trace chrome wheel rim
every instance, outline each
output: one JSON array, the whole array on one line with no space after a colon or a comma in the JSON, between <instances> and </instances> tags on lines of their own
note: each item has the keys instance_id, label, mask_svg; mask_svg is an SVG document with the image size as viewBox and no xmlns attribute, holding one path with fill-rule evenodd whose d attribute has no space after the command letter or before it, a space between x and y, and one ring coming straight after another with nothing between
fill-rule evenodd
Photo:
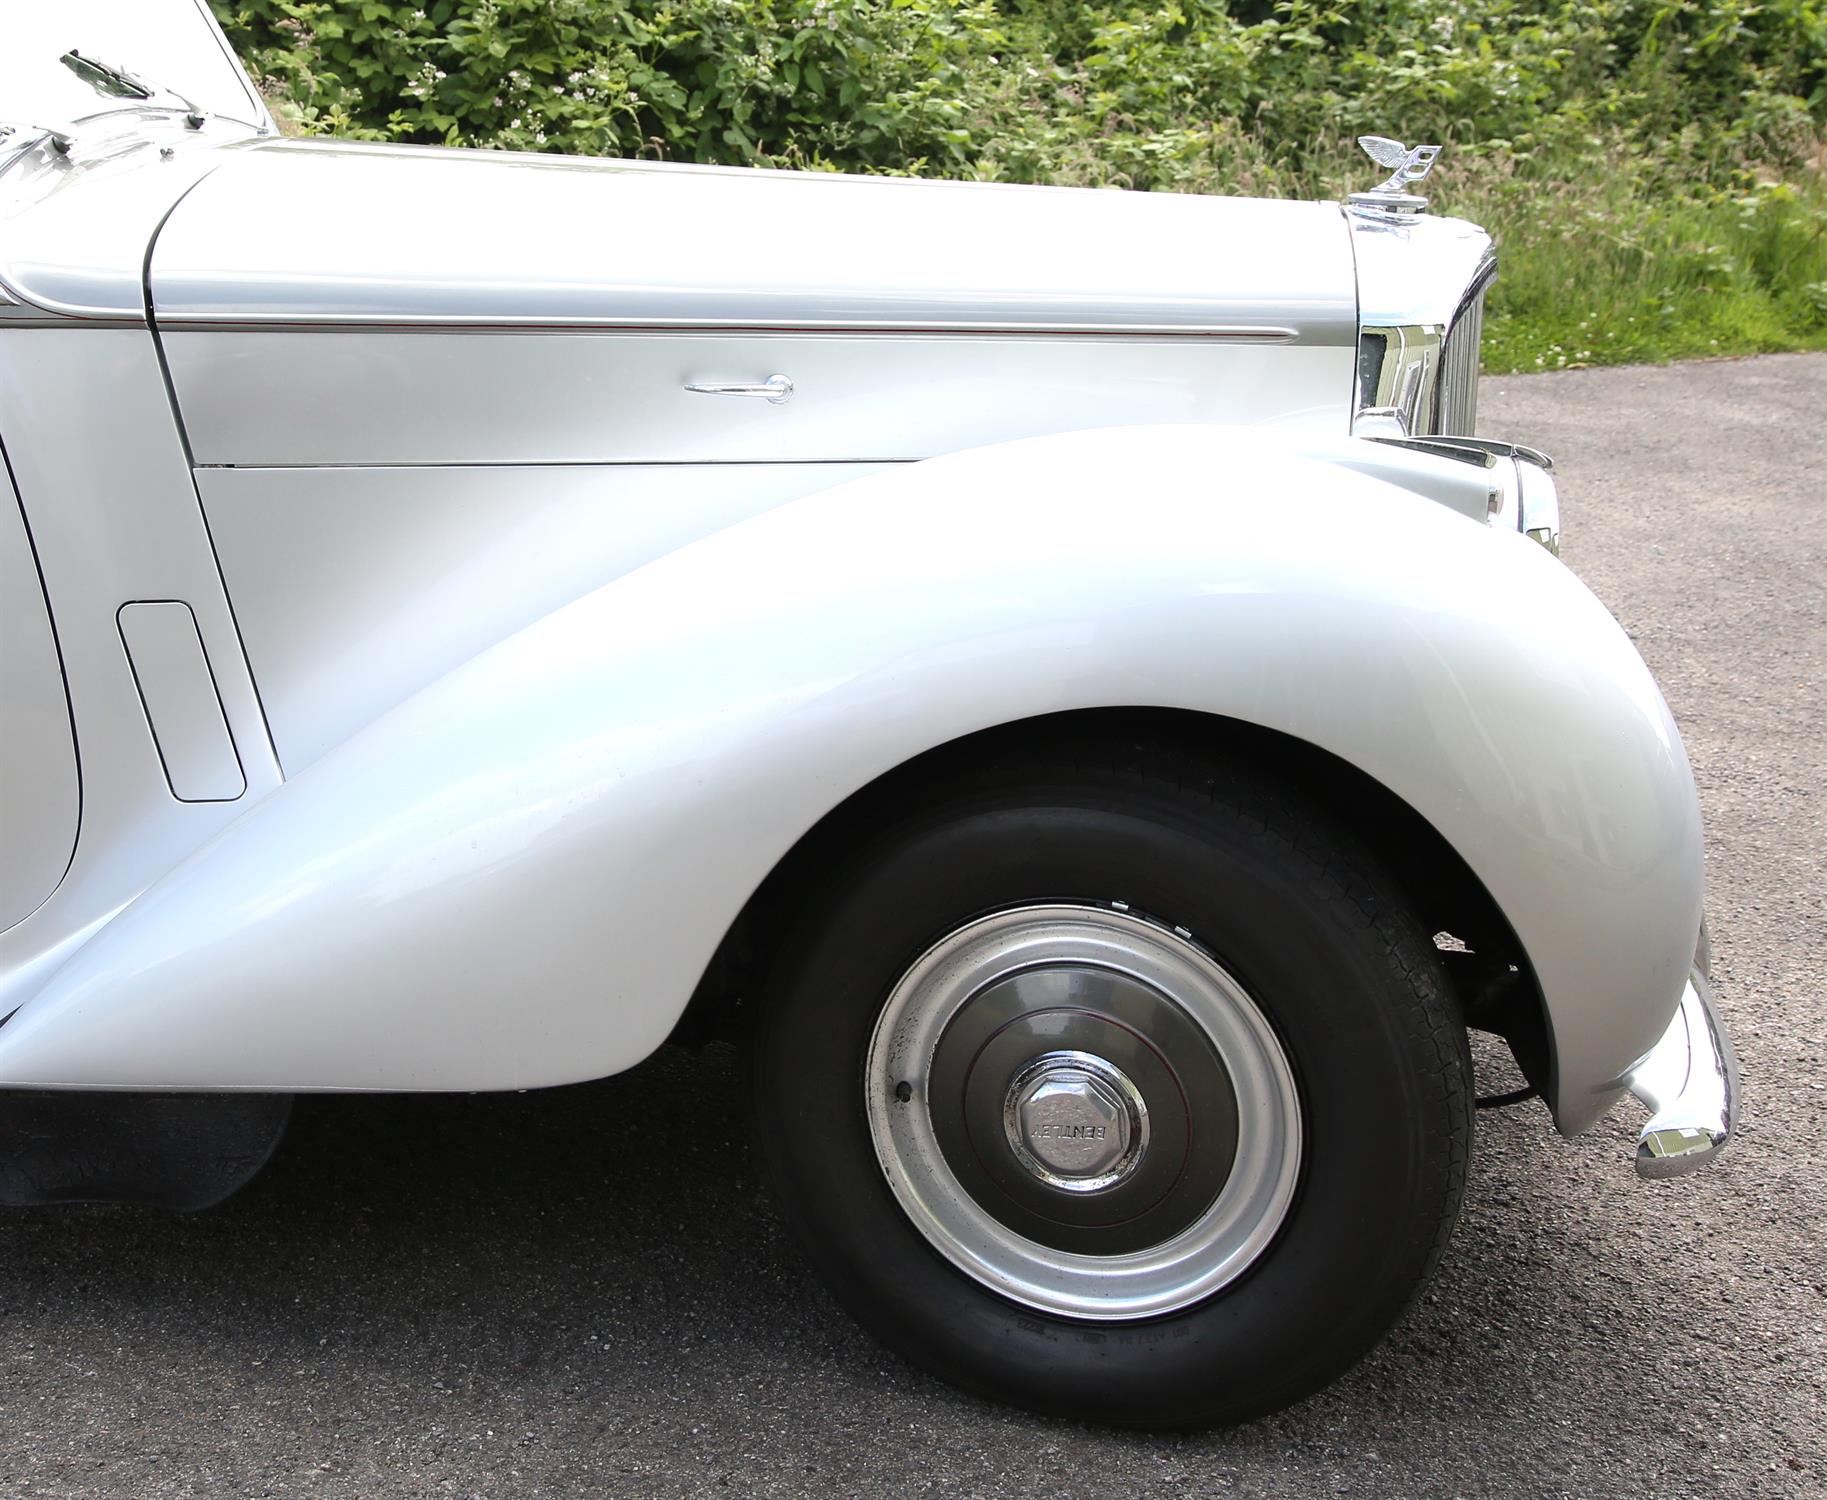
<instances>
[{"instance_id":1,"label":"chrome wheel rim","mask_svg":"<svg viewBox=\"0 0 1827 1500\"><path fill-rule=\"evenodd\" d=\"M1299 1100L1290 1063L1267 1018L1243 987L1188 935L1118 906L1047 904L1005 910L967 922L930 947L895 984L873 1031L867 1061L864 1101L875 1150L897 1203L931 1246L972 1279L1021 1305L1073 1318L1114 1321L1160 1316L1198 1303L1236 1279L1264 1252L1285 1219L1299 1178L1302 1144Z\"/></svg>"}]
</instances>

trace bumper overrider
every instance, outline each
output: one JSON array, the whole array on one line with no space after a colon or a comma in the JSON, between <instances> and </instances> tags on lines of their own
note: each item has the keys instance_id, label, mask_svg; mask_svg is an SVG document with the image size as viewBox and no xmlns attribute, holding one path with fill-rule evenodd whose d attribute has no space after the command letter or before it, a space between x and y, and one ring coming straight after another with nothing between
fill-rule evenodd
<instances>
[{"instance_id":1,"label":"bumper overrider","mask_svg":"<svg viewBox=\"0 0 1827 1500\"><path fill-rule=\"evenodd\" d=\"M1737 1064L1706 977L1697 966L1691 972L1677 1008L1658 1044L1624 1076L1630 1092L1653 1113L1640 1132L1635 1157L1637 1174L1648 1179L1680 1175L1712 1162L1727 1143L1737 1117L1739 1096Z\"/></svg>"}]
</instances>

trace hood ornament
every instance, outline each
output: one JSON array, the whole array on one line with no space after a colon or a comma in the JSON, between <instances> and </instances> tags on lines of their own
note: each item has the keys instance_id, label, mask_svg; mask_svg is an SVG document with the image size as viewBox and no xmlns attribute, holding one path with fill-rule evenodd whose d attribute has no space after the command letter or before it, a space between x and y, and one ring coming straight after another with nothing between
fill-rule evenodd
<instances>
[{"instance_id":1,"label":"hood ornament","mask_svg":"<svg viewBox=\"0 0 1827 1500\"><path fill-rule=\"evenodd\" d=\"M1427 178L1441 150L1440 145L1422 144L1411 147L1394 139L1372 135L1358 137L1358 144L1375 163L1392 171L1390 177L1374 189L1349 194L1349 202L1355 207L1396 214L1418 213L1426 207L1426 198L1408 191L1409 185Z\"/></svg>"}]
</instances>

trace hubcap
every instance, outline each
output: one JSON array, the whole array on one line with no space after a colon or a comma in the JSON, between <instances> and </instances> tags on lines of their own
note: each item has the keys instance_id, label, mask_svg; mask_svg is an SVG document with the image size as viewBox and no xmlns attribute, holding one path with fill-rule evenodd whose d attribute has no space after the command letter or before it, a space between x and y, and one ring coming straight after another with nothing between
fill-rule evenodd
<instances>
[{"instance_id":1,"label":"hubcap","mask_svg":"<svg viewBox=\"0 0 1827 1500\"><path fill-rule=\"evenodd\" d=\"M1005 1135L1016 1159L1043 1183L1066 1192L1096 1192L1120 1182L1133 1171L1148 1143L1147 1107L1133 1083L1112 1062L1081 1052L1046 1053L1014 1076L1004 1104Z\"/></svg>"},{"instance_id":2,"label":"hubcap","mask_svg":"<svg viewBox=\"0 0 1827 1500\"><path fill-rule=\"evenodd\" d=\"M1037 904L972 920L940 940L910 968L889 996L872 1038L866 1083L867 1116L883 1170L903 1210L935 1249L975 1280L1025 1305L1074 1317L1109 1320L1156 1316L1203 1299L1239 1275L1270 1243L1292 1202L1301 1156L1300 1112L1291 1067L1265 1016L1237 981L1187 935L1120 908Z\"/></svg>"}]
</instances>

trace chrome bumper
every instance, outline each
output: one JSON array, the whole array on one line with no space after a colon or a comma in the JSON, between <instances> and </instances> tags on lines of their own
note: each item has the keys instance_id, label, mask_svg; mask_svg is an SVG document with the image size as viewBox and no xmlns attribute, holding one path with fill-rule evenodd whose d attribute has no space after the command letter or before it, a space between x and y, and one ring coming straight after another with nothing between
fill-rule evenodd
<instances>
[{"instance_id":1,"label":"chrome bumper","mask_svg":"<svg viewBox=\"0 0 1827 1500\"><path fill-rule=\"evenodd\" d=\"M1697 968L1691 974L1676 1011L1661 1039L1625 1078L1629 1091L1653 1112L1640 1132L1635 1167L1640 1177L1659 1178L1680 1175L1712 1161L1726 1144L1737 1116L1739 1087L1736 1061L1705 977Z\"/></svg>"}]
</instances>

